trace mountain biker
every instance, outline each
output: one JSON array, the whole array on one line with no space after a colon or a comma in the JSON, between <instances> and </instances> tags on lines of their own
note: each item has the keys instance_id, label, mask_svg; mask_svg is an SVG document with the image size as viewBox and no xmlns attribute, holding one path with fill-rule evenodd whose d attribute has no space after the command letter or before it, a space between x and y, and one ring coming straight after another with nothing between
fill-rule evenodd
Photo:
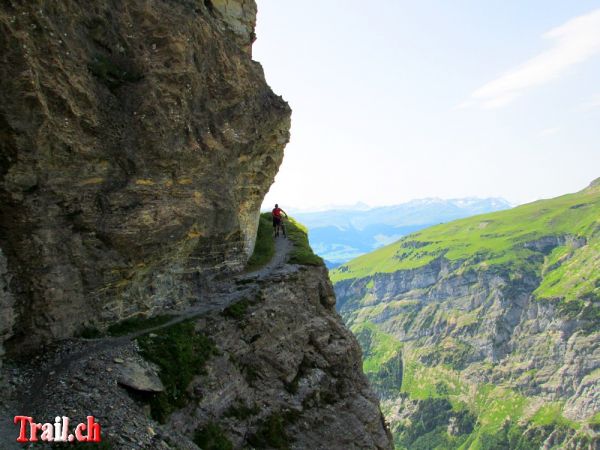
<instances>
[{"instance_id":1,"label":"mountain biker","mask_svg":"<svg viewBox=\"0 0 600 450\"><path fill-rule=\"evenodd\" d=\"M272 210L273 224L274 234L276 238L279 234L279 229L281 229L285 238L286 236L285 228L282 223L282 214L287 218L288 216L286 212L279 208L278 204L275 204L275 208Z\"/></svg>"}]
</instances>

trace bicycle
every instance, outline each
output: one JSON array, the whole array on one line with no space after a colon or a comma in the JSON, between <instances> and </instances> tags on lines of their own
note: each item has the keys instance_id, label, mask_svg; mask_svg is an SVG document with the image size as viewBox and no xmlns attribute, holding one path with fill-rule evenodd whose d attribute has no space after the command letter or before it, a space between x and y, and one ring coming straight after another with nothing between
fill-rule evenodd
<instances>
[{"instance_id":1,"label":"bicycle","mask_svg":"<svg viewBox=\"0 0 600 450\"><path fill-rule=\"evenodd\" d=\"M275 222L274 233L274 238L278 237L280 233L280 230L282 233L284 238L287 238L287 234L286 231L283 217L280 217L278 221Z\"/></svg>"}]
</instances>

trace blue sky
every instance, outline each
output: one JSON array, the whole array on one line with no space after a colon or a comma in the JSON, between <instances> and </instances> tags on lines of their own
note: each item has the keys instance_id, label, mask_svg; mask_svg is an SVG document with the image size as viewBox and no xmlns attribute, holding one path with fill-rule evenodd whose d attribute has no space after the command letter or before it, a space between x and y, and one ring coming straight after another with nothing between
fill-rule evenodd
<instances>
[{"instance_id":1,"label":"blue sky","mask_svg":"<svg viewBox=\"0 0 600 450\"><path fill-rule=\"evenodd\" d=\"M432 197L450 198L500 196L516 204L580 190L600 173L600 1L529 1L431 0L320 1L258 0L257 40L253 49L253 58L262 63L270 86L290 103L293 110L291 140L285 151L285 158L275 182L265 200L266 205L277 202L288 207L312 208L361 202L373 205L395 204L415 198Z\"/></svg>"}]
</instances>

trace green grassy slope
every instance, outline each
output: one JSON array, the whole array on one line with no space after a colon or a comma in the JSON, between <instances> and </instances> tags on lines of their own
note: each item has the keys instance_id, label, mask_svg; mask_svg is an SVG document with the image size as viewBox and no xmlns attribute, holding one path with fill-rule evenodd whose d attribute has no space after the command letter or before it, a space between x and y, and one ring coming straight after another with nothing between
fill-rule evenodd
<instances>
[{"instance_id":1,"label":"green grassy slope","mask_svg":"<svg viewBox=\"0 0 600 450\"><path fill-rule=\"evenodd\" d=\"M543 280L536 294L540 297L579 297L590 295L600 296L600 182L598 180L582 191L548 200L541 200L509 210L472 217L432 227L404 238L392 244L357 258L329 273L334 283L347 279L363 278L379 273L389 273L422 267L440 256L452 261L464 261L464 267L473 266L480 270L497 265L510 265L512 271L533 266L538 269L541 262L533 256L537 253L530 247L542 238L559 237L585 238L587 245L577 250L578 243L568 239L549 254L543 262Z\"/></svg>"}]
</instances>

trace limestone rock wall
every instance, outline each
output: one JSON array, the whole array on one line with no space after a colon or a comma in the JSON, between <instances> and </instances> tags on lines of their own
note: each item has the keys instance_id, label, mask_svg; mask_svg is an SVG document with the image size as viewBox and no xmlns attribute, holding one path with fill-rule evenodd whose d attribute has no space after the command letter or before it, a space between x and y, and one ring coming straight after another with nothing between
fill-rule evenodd
<instances>
[{"instance_id":1,"label":"limestone rock wall","mask_svg":"<svg viewBox=\"0 0 600 450\"><path fill-rule=\"evenodd\" d=\"M221 16L222 19L227 25L236 35L238 43L251 53L251 45L255 38L254 27L255 29L257 8L254 0L210 0L207 4L213 11L217 11Z\"/></svg>"},{"instance_id":2,"label":"limestone rock wall","mask_svg":"<svg viewBox=\"0 0 600 450\"><path fill-rule=\"evenodd\" d=\"M0 247L6 260L1 293L0 336L13 335L10 344L34 343L70 335L93 322L117 320L137 313L177 307L197 297L205 271L240 267L253 249L260 204L279 167L289 135L290 108L268 88L260 65L250 59L249 49L254 37L255 3L251 1L132 0L60 1L38 0L24 3L16 0L0 4Z\"/></svg>"}]
</instances>

